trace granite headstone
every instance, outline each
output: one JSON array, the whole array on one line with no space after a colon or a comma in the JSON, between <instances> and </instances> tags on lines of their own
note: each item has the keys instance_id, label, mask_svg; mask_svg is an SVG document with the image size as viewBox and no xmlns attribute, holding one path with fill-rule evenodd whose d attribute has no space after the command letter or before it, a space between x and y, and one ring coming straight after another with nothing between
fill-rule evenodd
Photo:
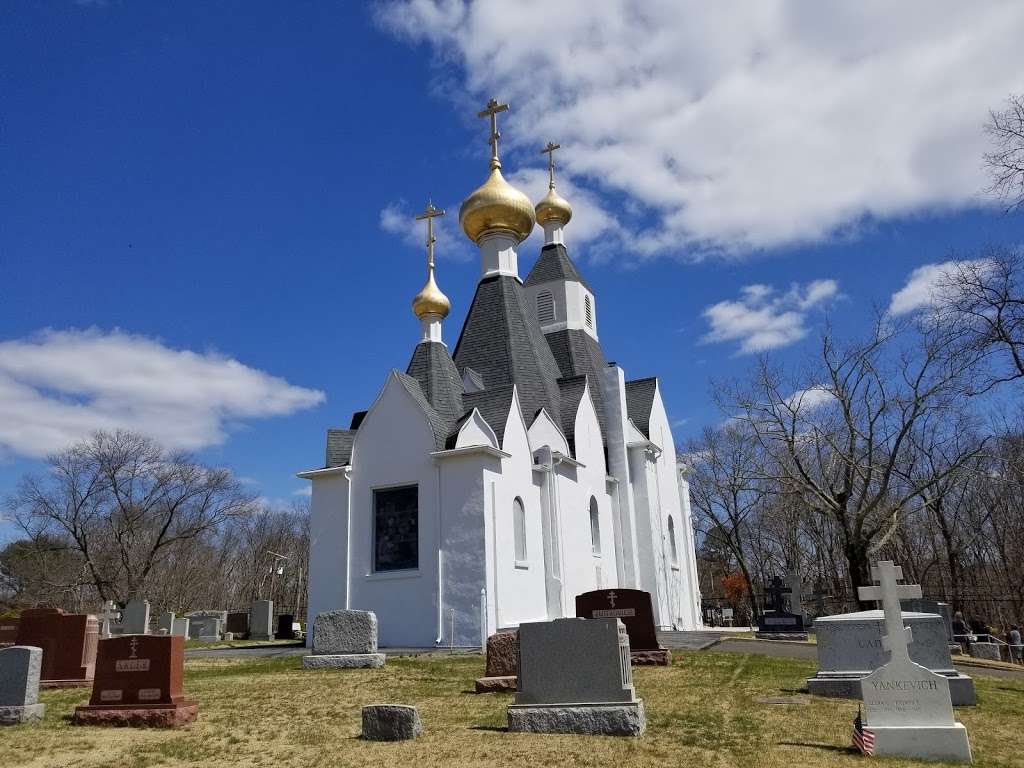
<instances>
[{"instance_id":1,"label":"granite headstone","mask_svg":"<svg viewBox=\"0 0 1024 768\"><path fill-rule=\"evenodd\" d=\"M94 615L82 614L69 614L57 608L39 608L23 610L20 618L17 645L38 647L42 649L43 656L40 677L42 687L73 687L91 684L94 672L99 631L99 623Z\"/></svg>"},{"instance_id":2,"label":"granite headstone","mask_svg":"<svg viewBox=\"0 0 1024 768\"><path fill-rule=\"evenodd\" d=\"M38 702L38 695L43 652L39 647L19 646L15 645L0 649L0 725L11 725L41 720L45 713L45 705Z\"/></svg>"},{"instance_id":3,"label":"granite headstone","mask_svg":"<svg viewBox=\"0 0 1024 768\"><path fill-rule=\"evenodd\" d=\"M274 640L273 629L274 603L269 600L257 600L252 603L249 622L249 639L259 641Z\"/></svg>"},{"instance_id":4,"label":"granite headstone","mask_svg":"<svg viewBox=\"0 0 1024 768\"><path fill-rule=\"evenodd\" d=\"M589 619L598 618L618 618L624 623L629 637L632 664L653 664L665 666L671 664L671 652L661 647L657 639L650 592L632 589L615 589L611 590L596 590L578 595L575 599L577 617Z\"/></svg>"},{"instance_id":5,"label":"granite headstone","mask_svg":"<svg viewBox=\"0 0 1024 768\"><path fill-rule=\"evenodd\" d=\"M308 669L331 668L382 667L385 662L385 655L378 652L378 622L375 614L369 611L347 610L337 610L317 614L313 624L312 646L313 655L303 657L303 666Z\"/></svg>"}]
</instances>

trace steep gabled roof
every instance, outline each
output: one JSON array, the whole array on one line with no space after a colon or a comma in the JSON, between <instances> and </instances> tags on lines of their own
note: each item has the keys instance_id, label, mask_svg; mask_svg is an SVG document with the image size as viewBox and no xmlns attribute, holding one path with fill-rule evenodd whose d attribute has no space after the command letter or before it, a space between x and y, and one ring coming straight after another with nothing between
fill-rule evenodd
<instances>
[{"instance_id":1,"label":"steep gabled roof","mask_svg":"<svg viewBox=\"0 0 1024 768\"><path fill-rule=\"evenodd\" d=\"M480 280L453 358L460 372L470 367L482 377L488 391L516 384L524 414L533 414L545 407L556 420L560 416L559 405L560 397L557 382L561 372L541 331L535 315L528 309L522 284L513 276L499 275ZM464 409L469 406L464 395Z\"/></svg>"},{"instance_id":2,"label":"steep gabled roof","mask_svg":"<svg viewBox=\"0 0 1024 768\"><path fill-rule=\"evenodd\" d=\"M562 432L566 436L571 453L575 457L576 453L575 442L575 421L579 406L587 387L587 377L584 375L560 379L558 383L562 399L562 415L561 422Z\"/></svg>"},{"instance_id":3,"label":"steep gabled roof","mask_svg":"<svg viewBox=\"0 0 1024 768\"><path fill-rule=\"evenodd\" d=\"M589 379L591 396L595 407L603 438L607 435L602 379L602 375L607 363L602 349L598 341L585 331L578 329L565 329L549 333L545 337L560 368L563 378L585 376Z\"/></svg>"},{"instance_id":4,"label":"steep gabled roof","mask_svg":"<svg viewBox=\"0 0 1024 768\"><path fill-rule=\"evenodd\" d=\"M347 429L329 429L327 435L326 468L345 466L350 464L353 445L357 430Z\"/></svg>"},{"instance_id":5,"label":"steep gabled roof","mask_svg":"<svg viewBox=\"0 0 1024 768\"><path fill-rule=\"evenodd\" d=\"M443 450L446 438L450 431L451 423L439 414L428 401L416 379L408 375L395 370L393 373L425 413L431 426L437 448Z\"/></svg>"},{"instance_id":6,"label":"steep gabled roof","mask_svg":"<svg viewBox=\"0 0 1024 768\"><path fill-rule=\"evenodd\" d=\"M645 437L650 438L650 418L657 386L657 377L648 378L625 382L625 396L628 416Z\"/></svg>"},{"instance_id":7,"label":"steep gabled roof","mask_svg":"<svg viewBox=\"0 0 1024 768\"><path fill-rule=\"evenodd\" d=\"M478 409L481 415L494 432L498 440L499 448L503 443L504 432L513 401L514 385L509 384L501 387L497 387L472 393L466 393L463 397L466 413L458 426L467 418L474 408Z\"/></svg>"},{"instance_id":8,"label":"steep gabled roof","mask_svg":"<svg viewBox=\"0 0 1024 768\"><path fill-rule=\"evenodd\" d=\"M524 284L528 286L532 286L548 282L561 280L578 282L593 294L593 291L584 279L569 256L564 244L550 244L544 246L537 261L531 270Z\"/></svg>"},{"instance_id":9,"label":"steep gabled roof","mask_svg":"<svg viewBox=\"0 0 1024 768\"><path fill-rule=\"evenodd\" d=\"M439 342L424 342L419 343L416 347L406 373L417 380L423 393L428 401L441 417L448 422L455 422L464 412L462 397L463 386L462 379L451 358L445 345Z\"/></svg>"}]
</instances>

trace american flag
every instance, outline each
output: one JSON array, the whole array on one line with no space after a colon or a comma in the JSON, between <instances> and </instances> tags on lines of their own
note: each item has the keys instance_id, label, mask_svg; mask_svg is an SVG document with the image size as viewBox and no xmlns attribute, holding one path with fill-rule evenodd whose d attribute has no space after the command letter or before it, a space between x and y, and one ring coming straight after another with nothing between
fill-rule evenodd
<instances>
[{"instance_id":1,"label":"american flag","mask_svg":"<svg viewBox=\"0 0 1024 768\"><path fill-rule=\"evenodd\" d=\"M864 728L862 717L860 709L858 709L858 713L855 719L852 737L853 746L863 754L870 756L874 755L875 743L875 736L872 730Z\"/></svg>"}]
</instances>

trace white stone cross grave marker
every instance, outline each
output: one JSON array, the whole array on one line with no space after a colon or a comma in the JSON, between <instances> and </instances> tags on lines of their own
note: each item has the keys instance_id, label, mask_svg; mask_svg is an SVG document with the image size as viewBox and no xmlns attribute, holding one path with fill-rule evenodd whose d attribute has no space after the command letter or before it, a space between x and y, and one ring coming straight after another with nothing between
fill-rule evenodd
<instances>
[{"instance_id":1,"label":"white stone cross grave marker","mask_svg":"<svg viewBox=\"0 0 1024 768\"><path fill-rule=\"evenodd\" d=\"M902 568L889 561L881 561L871 568L872 580L879 582L879 586L859 587L858 592L861 601L873 600L882 602L885 619L886 634L882 639L884 649L890 651L891 661L899 659L909 661L908 645L912 640L912 629L904 625L900 600L922 598L922 591L920 585L901 585L897 583L904 578Z\"/></svg>"},{"instance_id":2,"label":"white stone cross grave marker","mask_svg":"<svg viewBox=\"0 0 1024 768\"><path fill-rule=\"evenodd\" d=\"M121 616L121 612L113 601L109 600L103 604L99 617L101 622L100 635L100 639L106 639L112 637L111 626L113 622L120 621Z\"/></svg>"}]
</instances>

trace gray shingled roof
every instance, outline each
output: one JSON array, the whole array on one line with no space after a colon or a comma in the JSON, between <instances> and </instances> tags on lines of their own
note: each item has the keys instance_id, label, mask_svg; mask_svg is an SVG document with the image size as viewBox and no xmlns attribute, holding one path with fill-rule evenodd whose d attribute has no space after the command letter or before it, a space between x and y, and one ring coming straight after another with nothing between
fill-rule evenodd
<instances>
[{"instance_id":1,"label":"gray shingled roof","mask_svg":"<svg viewBox=\"0 0 1024 768\"><path fill-rule=\"evenodd\" d=\"M466 409L467 415L475 408L479 410L481 415L496 434L499 448L502 444L506 424L513 400L513 385L510 384L477 392L463 394L463 398Z\"/></svg>"},{"instance_id":2,"label":"gray shingled roof","mask_svg":"<svg viewBox=\"0 0 1024 768\"><path fill-rule=\"evenodd\" d=\"M628 416L648 440L650 436L650 415L652 410L657 382L656 376L648 378L625 382L625 394Z\"/></svg>"},{"instance_id":3,"label":"gray shingled roof","mask_svg":"<svg viewBox=\"0 0 1024 768\"><path fill-rule=\"evenodd\" d=\"M566 329L549 333L545 337L560 368L563 377L588 376L591 393L603 437L607 435L604 397L601 376L607 364L603 351L598 341L581 329Z\"/></svg>"},{"instance_id":4,"label":"gray shingled roof","mask_svg":"<svg viewBox=\"0 0 1024 768\"><path fill-rule=\"evenodd\" d=\"M328 429L327 436L326 459L326 468L345 466L350 464L351 457L356 431L349 429Z\"/></svg>"},{"instance_id":5,"label":"gray shingled roof","mask_svg":"<svg viewBox=\"0 0 1024 768\"><path fill-rule=\"evenodd\" d=\"M562 413L561 428L567 439L571 454L576 457L575 440L575 418L587 384L587 379L585 375L560 379L558 383L562 397Z\"/></svg>"},{"instance_id":6,"label":"gray shingled roof","mask_svg":"<svg viewBox=\"0 0 1024 768\"><path fill-rule=\"evenodd\" d=\"M464 412L462 397L463 383L445 345L439 342L424 342L419 343L416 347L406 373L416 379L428 401L441 417L447 422L455 422Z\"/></svg>"},{"instance_id":7,"label":"gray shingled roof","mask_svg":"<svg viewBox=\"0 0 1024 768\"><path fill-rule=\"evenodd\" d=\"M564 245L560 244L550 244L544 246L537 260L526 279L525 285L532 286L552 281L562 280L579 282L593 294L593 290L584 279L569 256Z\"/></svg>"},{"instance_id":8,"label":"gray shingled roof","mask_svg":"<svg viewBox=\"0 0 1024 768\"><path fill-rule=\"evenodd\" d=\"M437 448L442 450L445 446L445 440L451 429L451 423L439 414L428 401L416 379L406 374L396 371L395 372L401 382L424 411L427 416L431 426Z\"/></svg>"},{"instance_id":9,"label":"gray shingled roof","mask_svg":"<svg viewBox=\"0 0 1024 768\"><path fill-rule=\"evenodd\" d=\"M524 414L531 417L544 407L557 422L560 417L560 395L557 382L561 372L541 331L535 315L528 307L522 284L514 277L502 275L483 279L479 284L453 356L457 368L464 372L468 366L481 375L489 391L516 384Z\"/></svg>"}]
</instances>

